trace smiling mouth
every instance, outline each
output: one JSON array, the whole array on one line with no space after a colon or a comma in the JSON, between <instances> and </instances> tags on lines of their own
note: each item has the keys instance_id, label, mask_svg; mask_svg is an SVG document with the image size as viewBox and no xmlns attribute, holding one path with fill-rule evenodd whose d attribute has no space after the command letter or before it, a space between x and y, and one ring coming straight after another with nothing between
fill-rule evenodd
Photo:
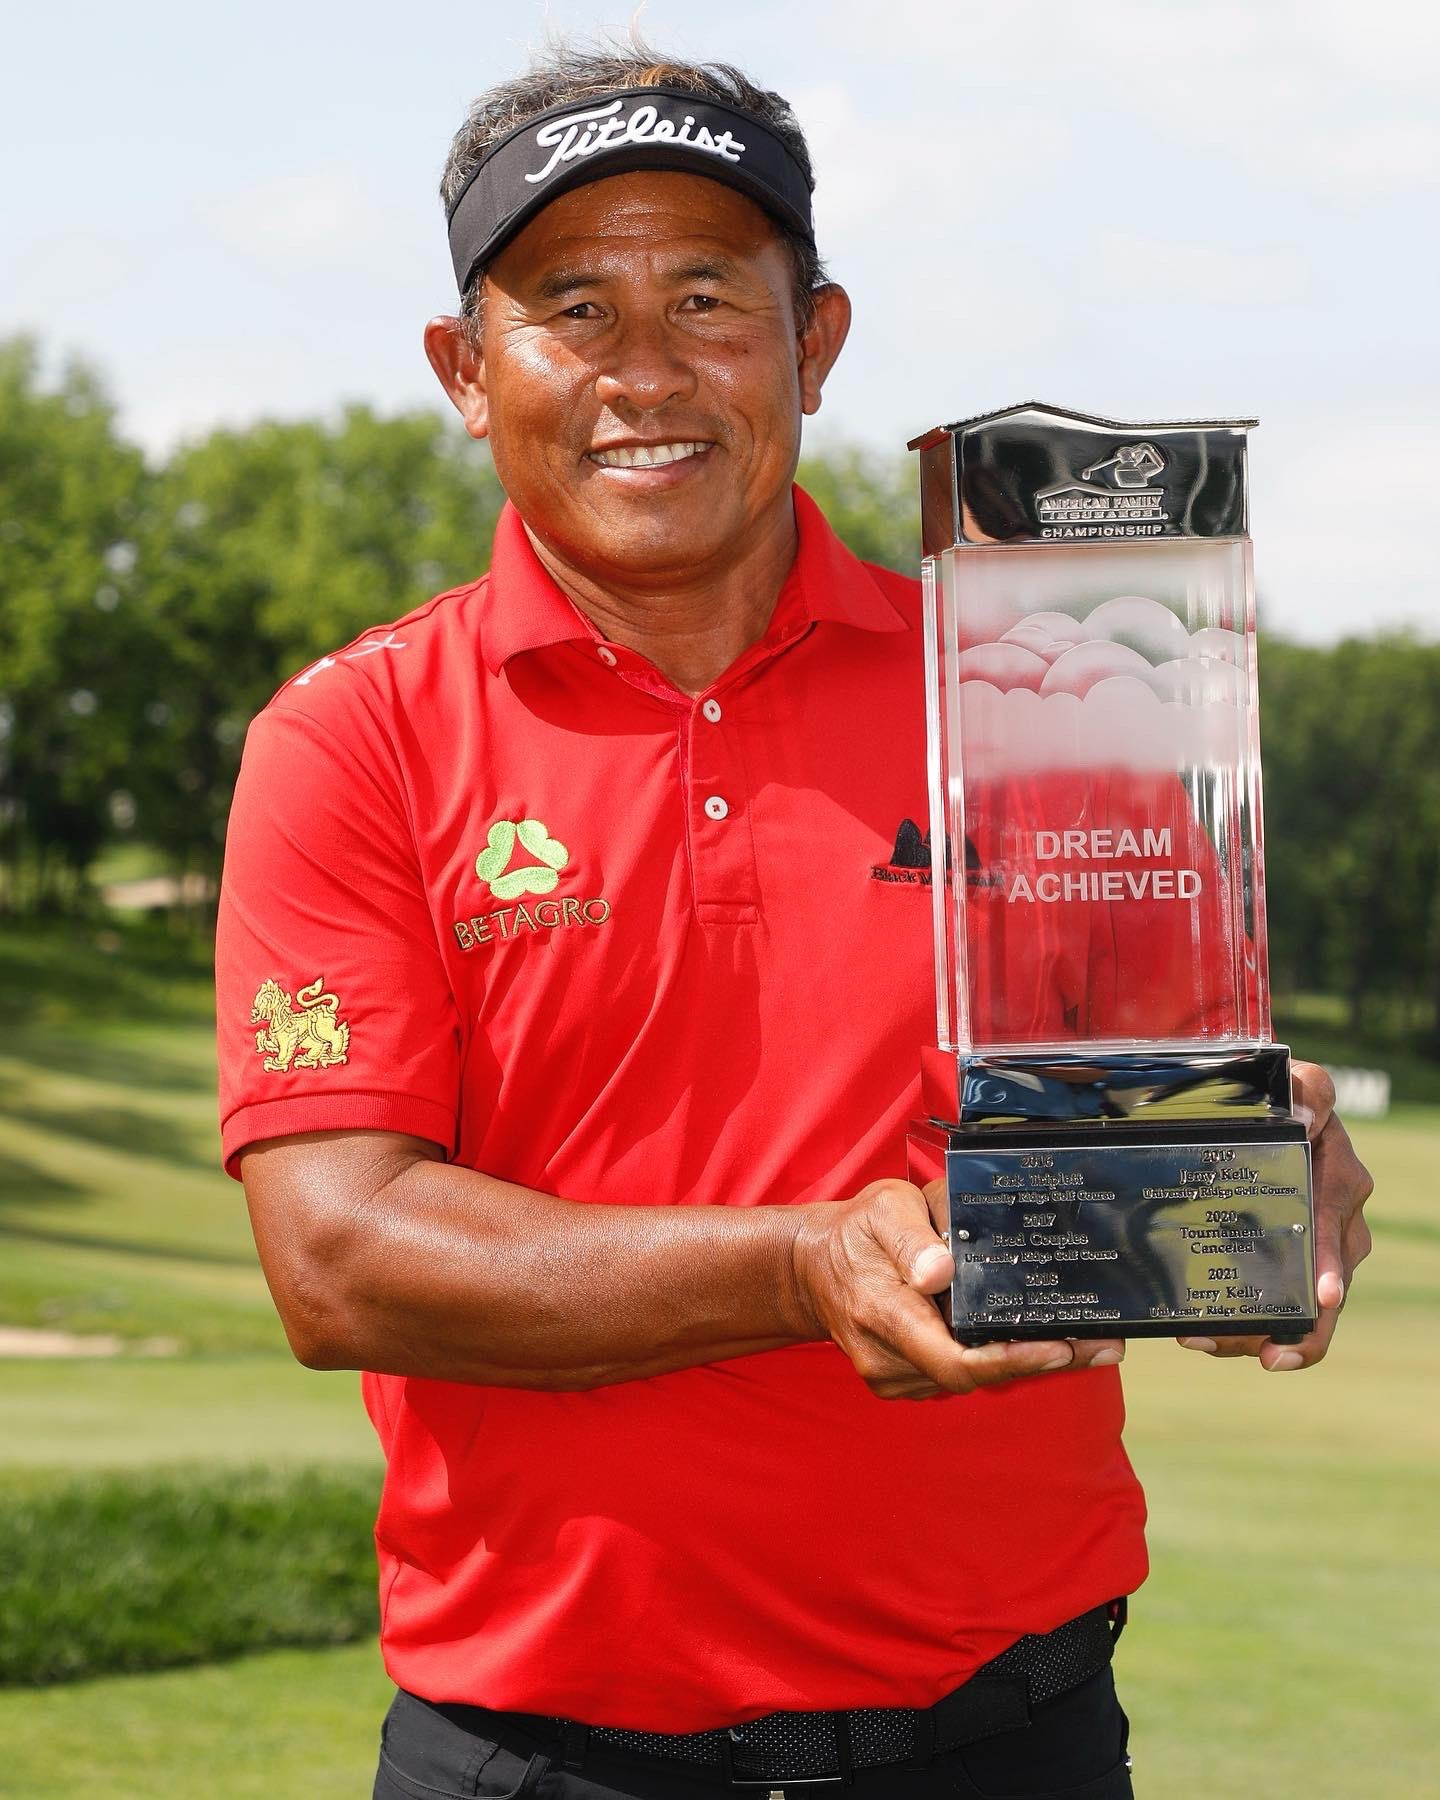
<instances>
[{"instance_id":1,"label":"smiling mouth","mask_svg":"<svg viewBox=\"0 0 1440 1800\"><path fill-rule=\"evenodd\" d=\"M681 441L668 444L616 446L587 453L589 459L607 468L649 468L663 466L697 456L713 447L710 441Z\"/></svg>"}]
</instances>

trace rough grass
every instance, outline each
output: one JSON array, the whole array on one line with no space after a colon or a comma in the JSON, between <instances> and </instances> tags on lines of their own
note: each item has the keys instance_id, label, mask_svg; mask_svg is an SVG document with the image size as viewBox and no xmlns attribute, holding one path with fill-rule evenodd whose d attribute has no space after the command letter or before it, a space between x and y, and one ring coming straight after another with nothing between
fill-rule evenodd
<instances>
[{"instance_id":1,"label":"rough grass","mask_svg":"<svg viewBox=\"0 0 1440 1800\"><path fill-rule=\"evenodd\" d=\"M97 1472L44 1486L20 1482L6 1492L0 1514L0 1685L40 1686L81 1677L217 1661L242 1652L280 1645L341 1644L373 1635L378 1623L372 1530L378 1495L378 1472L365 1468L275 1472L258 1469Z\"/></svg>"},{"instance_id":2,"label":"rough grass","mask_svg":"<svg viewBox=\"0 0 1440 1800\"><path fill-rule=\"evenodd\" d=\"M255 1255L241 1191L219 1171L211 989L205 948L152 926L88 927L8 929L0 936L0 1323L143 1340L166 1337L195 1352L287 1352Z\"/></svg>"}]
</instances>

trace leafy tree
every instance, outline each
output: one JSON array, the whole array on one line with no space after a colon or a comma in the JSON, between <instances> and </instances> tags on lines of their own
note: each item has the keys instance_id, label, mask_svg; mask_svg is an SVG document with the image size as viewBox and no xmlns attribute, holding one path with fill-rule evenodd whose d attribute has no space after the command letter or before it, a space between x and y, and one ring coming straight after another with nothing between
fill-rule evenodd
<instances>
[{"instance_id":1,"label":"leafy tree","mask_svg":"<svg viewBox=\"0 0 1440 1800\"><path fill-rule=\"evenodd\" d=\"M85 870L108 830L107 804L127 762L132 682L125 658L126 612L133 596L136 554L133 537L146 483L141 456L116 435L112 408L96 376L82 363L72 362L47 386L33 341L21 338L0 343L0 864L0 905L15 906L27 897L45 904L78 894Z\"/></svg>"},{"instance_id":2,"label":"leafy tree","mask_svg":"<svg viewBox=\"0 0 1440 1800\"><path fill-rule=\"evenodd\" d=\"M849 548L862 558L913 575L918 574L920 537L917 457L876 455L852 446L802 457L797 476L798 482L816 502Z\"/></svg>"},{"instance_id":3,"label":"leafy tree","mask_svg":"<svg viewBox=\"0 0 1440 1800\"><path fill-rule=\"evenodd\" d=\"M1269 907L1273 966L1284 981L1346 994L1354 1027L1362 1026L1375 1000L1426 990L1434 996L1440 1032L1440 913L1440 648L1401 634L1319 648L1266 641L1261 654Z\"/></svg>"},{"instance_id":4,"label":"leafy tree","mask_svg":"<svg viewBox=\"0 0 1440 1800\"><path fill-rule=\"evenodd\" d=\"M142 543L140 570L144 635L150 647L147 693L135 719L135 829L186 869L214 874L246 725L284 679L372 626L400 617L434 593L483 573L502 496L483 451L429 412L381 420L365 407L353 407L335 425L263 423L243 431L221 431L176 452L154 483Z\"/></svg>"}]
</instances>

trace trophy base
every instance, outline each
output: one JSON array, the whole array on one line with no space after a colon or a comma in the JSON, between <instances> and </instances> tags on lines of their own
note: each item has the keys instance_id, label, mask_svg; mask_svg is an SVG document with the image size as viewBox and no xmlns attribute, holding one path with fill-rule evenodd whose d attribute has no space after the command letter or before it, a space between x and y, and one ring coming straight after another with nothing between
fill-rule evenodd
<instances>
[{"instance_id":1,"label":"trophy base","mask_svg":"<svg viewBox=\"0 0 1440 1800\"><path fill-rule=\"evenodd\" d=\"M1054 1125L1014 1129L916 1123L909 1135L912 1175L919 1181L944 1171L949 1196L949 1242L957 1267L949 1297L951 1330L963 1345L1005 1340L1166 1336L1261 1336L1277 1343L1298 1343L1314 1327L1316 1314L1309 1144L1299 1122L1231 1122L1216 1125L1109 1122L1089 1136Z\"/></svg>"}]
</instances>

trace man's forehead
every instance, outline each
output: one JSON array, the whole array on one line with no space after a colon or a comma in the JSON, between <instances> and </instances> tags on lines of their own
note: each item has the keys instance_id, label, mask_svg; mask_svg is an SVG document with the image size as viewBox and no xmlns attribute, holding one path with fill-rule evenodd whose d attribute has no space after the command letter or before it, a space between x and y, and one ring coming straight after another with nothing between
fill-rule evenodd
<instances>
[{"instance_id":1,"label":"man's forehead","mask_svg":"<svg viewBox=\"0 0 1440 1800\"><path fill-rule=\"evenodd\" d=\"M523 228L497 258L492 270L498 277L511 270L531 275L550 264L602 261L606 253L643 251L667 261L702 254L712 259L722 257L737 265L750 261L778 242L778 232L762 208L742 194L704 177L665 171L635 171L585 184L558 197Z\"/></svg>"}]
</instances>

